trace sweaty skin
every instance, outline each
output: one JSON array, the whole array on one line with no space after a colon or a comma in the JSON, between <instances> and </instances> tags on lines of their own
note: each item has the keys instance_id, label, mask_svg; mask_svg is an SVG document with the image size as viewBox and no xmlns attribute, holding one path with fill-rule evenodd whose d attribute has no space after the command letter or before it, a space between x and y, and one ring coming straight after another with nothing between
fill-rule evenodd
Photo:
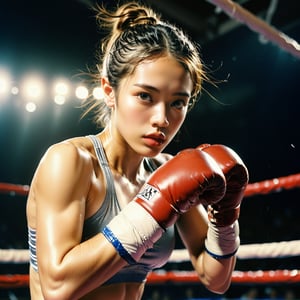
<instances>
[{"instance_id":1,"label":"sweaty skin","mask_svg":"<svg viewBox=\"0 0 300 300\"><path fill-rule=\"evenodd\" d=\"M71 299L89 299L136 300L141 299L145 283L121 283L108 286L100 286L108 279L127 264L101 233L81 243L83 222L97 211L102 204L106 193L106 183L91 142L87 137L77 137L51 146L44 155L33 177L27 203L27 212L28 226L37 231L37 245L38 273L30 268L31 300L50 299L54 300ZM187 111L187 106L192 90L193 85L189 75L175 59L167 56L147 61L137 66L134 73L122 81L117 96L105 78L102 79L102 85L106 98L106 103L112 110L111 122L97 137L102 143L114 177L114 182L121 208L132 200L150 174L141 165L143 157L154 157L160 165L171 157L161 153L175 135L184 121ZM190 253L192 262L202 282L211 290L222 294L228 287L230 282L230 274L234 266L235 258L216 261L203 251L207 228L206 214L200 209L194 208L180 218L178 226L182 239ZM193 227L193 235L189 234Z\"/></svg>"}]
</instances>

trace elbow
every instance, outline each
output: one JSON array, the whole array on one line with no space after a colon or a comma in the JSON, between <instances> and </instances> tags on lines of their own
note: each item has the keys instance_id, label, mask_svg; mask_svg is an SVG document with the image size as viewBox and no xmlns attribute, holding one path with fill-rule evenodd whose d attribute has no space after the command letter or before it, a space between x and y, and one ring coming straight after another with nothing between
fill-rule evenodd
<instances>
[{"instance_id":1,"label":"elbow","mask_svg":"<svg viewBox=\"0 0 300 300\"><path fill-rule=\"evenodd\" d=\"M226 274L222 273L218 274L218 276L214 275L209 276L209 274L201 273L202 274L198 274L200 280L207 290L216 294L224 294L229 288L231 284L231 276L227 276Z\"/></svg>"},{"instance_id":2,"label":"elbow","mask_svg":"<svg viewBox=\"0 0 300 300\"><path fill-rule=\"evenodd\" d=\"M64 300L71 299L72 299L68 293L65 292L63 288L54 287L48 284L44 284L42 287L42 292L44 299L45 300L61 300L66 299Z\"/></svg>"},{"instance_id":3,"label":"elbow","mask_svg":"<svg viewBox=\"0 0 300 300\"><path fill-rule=\"evenodd\" d=\"M216 294L220 294L221 295L226 293L230 286L230 284L226 284L228 285L218 286L213 286L215 285L207 286L207 288L208 290Z\"/></svg>"},{"instance_id":4,"label":"elbow","mask_svg":"<svg viewBox=\"0 0 300 300\"><path fill-rule=\"evenodd\" d=\"M223 259L217 260L213 258L204 251L204 255L200 255L197 261L195 261L199 263L194 263L195 269L198 274L199 278L202 283L206 288L208 290L216 294L223 294L227 292L230 287L232 280L232 272L234 268L235 264L235 258L229 259Z\"/></svg>"},{"instance_id":5,"label":"elbow","mask_svg":"<svg viewBox=\"0 0 300 300\"><path fill-rule=\"evenodd\" d=\"M45 276L40 276L41 282L41 287L44 300L68 300L73 299L72 294L74 294L70 288L68 288L68 284L66 280L64 280L58 273L54 274L50 272Z\"/></svg>"},{"instance_id":6,"label":"elbow","mask_svg":"<svg viewBox=\"0 0 300 300\"><path fill-rule=\"evenodd\" d=\"M65 290L67 289L61 288L52 288L48 286L42 288L43 299L46 300L68 300L75 299L75 297L69 292Z\"/></svg>"},{"instance_id":7,"label":"elbow","mask_svg":"<svg viewBox=\"0 0 300 300\"><path fill-rule=\"evenodd\" d=\"M226 293L228 290L231 284L231 280L229 279L224 282L220 283L219 281L217 282L214 280L206 280L204 284L207 289L211 292L221 295Z\"/></svg>"},{"instance_id":8,"label":"elbow","mask_svg":"<svg viewBox=\"0 0 300 300\"><path fill-rule=\"evenodd\" d=\"M60 298L62 297L61 293L58 292L50 289L43 289L43 294L44 300L53 300L64 299L68 299L66 298Z\"/></svg>"}]
</instances>

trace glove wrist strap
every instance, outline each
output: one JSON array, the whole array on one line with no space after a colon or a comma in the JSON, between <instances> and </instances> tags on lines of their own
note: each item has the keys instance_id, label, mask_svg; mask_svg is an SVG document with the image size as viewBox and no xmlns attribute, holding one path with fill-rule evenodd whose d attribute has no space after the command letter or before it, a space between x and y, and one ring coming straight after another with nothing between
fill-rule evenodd
<instances>
[{"instance_id":1,"label":"glove wrist strap","mask_svg":"<svg viewBox=\"0 0 300 300\"><path fill-rule=\"evenodd\" d=\"M232 225L221 227L219 227L209 221L208 228L207 237L205 241L205 249L208 254L216 259L224 259L229 258L235 255L238 249L240 244L239 231L239 225L237 220Z\"/></svg>"},{"instance_id":2,"label":"glove wrist strap","mask_svg":"<svg viewBox=\"0 0 300 300\"><path fill-rule=\"evenodd\" d=\"M147 249L152 248L154 243L162 236L164 230L148 212L138 204L132 200L117 216L116 215L102 231L103 234L115 248L119 255L131 265L140 259Z\"/></svg>"}]
</instances>

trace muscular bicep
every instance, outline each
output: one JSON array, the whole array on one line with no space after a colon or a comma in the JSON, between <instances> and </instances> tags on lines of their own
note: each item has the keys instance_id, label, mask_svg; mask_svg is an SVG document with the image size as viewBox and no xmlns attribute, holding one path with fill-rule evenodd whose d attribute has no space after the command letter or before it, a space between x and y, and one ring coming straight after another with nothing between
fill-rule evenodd
<instances>
[{"instance_id":1,"label":"muscular bicep","mask_svg":"<svg viewBox=\"0 0 300 300\"><path fill-rule=\"evenodd\" d=\"M34 178L34 195L36 202L36 220L37 242L37 255L39 268L42 272L44 268L55 267L59 266L63 258L70 249L80 242L84 218L85 204L89 186L89 170L88 161L80 151L72 145L68 144L61 144L51 147L43 158Z\"/></svg>"}]
</instances>

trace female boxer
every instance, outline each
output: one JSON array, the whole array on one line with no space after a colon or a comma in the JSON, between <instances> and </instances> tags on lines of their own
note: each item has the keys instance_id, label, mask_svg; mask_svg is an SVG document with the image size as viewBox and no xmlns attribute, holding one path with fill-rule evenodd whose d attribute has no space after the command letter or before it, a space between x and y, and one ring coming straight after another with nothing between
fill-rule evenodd
<instances>
[{"instance_id":1,"label":"female boxer","mask_svg":"<svg viewBox=\"0 0 300 300\"><path fill-rule=\"evenodd\" d=\"M239 238L237 218L243 190L247 180L247 171L237 155L226 147L205 145L195 149L185 149L174 157L162 152L179 130L189 109L194 103L206 76L196 47L181 30L160 19L150 8L131 1L112 11L97 7L97 17L100 24L106 26L110 31L102 47L102 62L99 66L98 84L103 88L104 99L88 105L88 112L95 112L96 120L104 129L96 135L77 137L57 143L47 150L39 164L33 177L27 204L27 213L30 255L30 285L31 299L94 299L127 300L141 299L148 273L166 263L174 247L174 225L178 226L178 231L190 255L191 261L202 283L210 290L216 293L223 293L228 289L235 264L235 254L239 245ZM209 219L204 206L209 208ZM228 189L234 187L228 195Z\"/></svg>"}]
</instances>

